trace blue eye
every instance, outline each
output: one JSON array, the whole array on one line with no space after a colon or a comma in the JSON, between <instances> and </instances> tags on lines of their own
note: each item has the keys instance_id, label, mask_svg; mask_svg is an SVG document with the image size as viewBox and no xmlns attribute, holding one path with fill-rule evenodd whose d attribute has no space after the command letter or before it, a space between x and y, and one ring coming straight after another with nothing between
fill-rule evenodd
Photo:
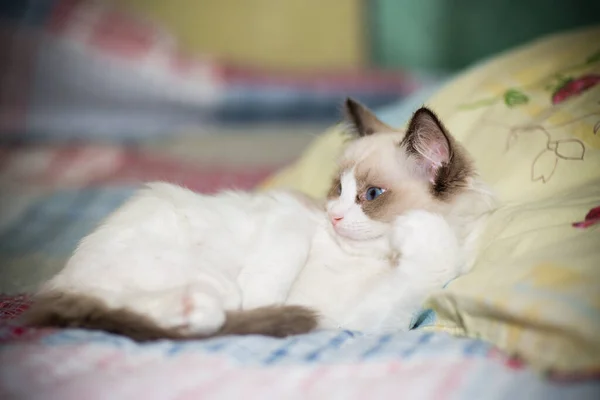
<instances>
[{"instance_id":1,"label":"blue eye","mask_svg":"<svg viewBox=\"0 0 600 400\"><path fill-rule=\"evenodd\" d=\"M365 193L365 198L367 201L371 201L375 199L385 192L385 190L381 188L375 187L369 187Z\"/></svg>"}]
</instances>

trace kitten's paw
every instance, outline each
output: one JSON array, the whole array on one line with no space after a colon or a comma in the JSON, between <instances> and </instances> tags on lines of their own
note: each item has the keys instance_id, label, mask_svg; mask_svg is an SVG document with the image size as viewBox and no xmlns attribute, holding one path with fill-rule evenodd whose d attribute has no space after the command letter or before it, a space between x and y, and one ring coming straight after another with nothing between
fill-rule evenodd
<instances>
[{"instance_id":1,"label":"kitten's paw","mask_svg":"<svg viewBox=\"0 0 600 400\"><path fill-rule=\"evenodd\" d=\"M154 312L160 314L155 316L155 318L163 328L174 330L179 334L187 336L199 336L212 334L216 332L221 328L225 321L225 313L221 302L216 298L206 293L189 289L180 292L169 299L165 298L160 303L160 310L155 308Z\"/></svg>"},{"instance_id":2,"label":"kitten's paw","mask_svg":"<svg viewBox=\"0 0 600 400\"><path fill-rule=\"evenodd\" d=\"M392 239L392 246L400 251L402 257L420 257L424 256L436 258L439 255L446 255L449 260L453 260L456 256L458 249L458 244L456 236L454 232L448 223L441 215L422 210L412 210L397 218L394 224L394 229Z\"/></svg>"},{"instance_id":3,"label":"kitten's paw","mask_svg":"<svg viewBox=\"0 0 600 400\"><path fill-rule=\"evenodd\" d=\"M226 316L222 303L215 298L205 293L192 291L187 293L183 298L183 316L186 322L184 329L186 334L195 335L206 335L215 333L223 326Z\"/></svg>"}]
</instances>

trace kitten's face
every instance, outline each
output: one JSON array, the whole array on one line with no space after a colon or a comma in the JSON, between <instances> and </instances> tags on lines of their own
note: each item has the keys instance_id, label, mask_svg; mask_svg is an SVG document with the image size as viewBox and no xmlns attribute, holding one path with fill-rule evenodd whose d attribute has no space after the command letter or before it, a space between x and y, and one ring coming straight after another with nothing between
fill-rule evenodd
<instances>
[{"instance_id":1,"label":"kitten's face","mask_svg":"<svg viewBox=\"0 0 600 400\"><path fill-rule=\"evenodd\" d=\"M469 186L473 171L469 159L460 147L454 142L434 114L428 109L419 109L413 117L406 132L397 131L381 122L368 110L352 100L347 100L346 107L348 118L359 137L348 145L339 162L339 171L328 193L327 210L330 221L336 233L351 240L362 241L375 239L385 235L389 232L396 217L412 209L423 209L437 212L443 204L451 201Z\"/></svg>"},{"instance_id":2,"label":"kitten's face","mask_svg":"<svg viewBox=\"0 0 600 400\"><path fill-rule=\"evenodd\" d=\"M390 230L395 217L413 208L435 209L436 203L432 197L427 184L420 179L415 179L410 171L411 163L403 156L403 152L398 145L405 134L396 132L389 132L357 139L348 146L340 162L340 169L328 193L327 210L333 228L337 234L346 238L359 241L370 240L386 235Z\"/></svg>"}]
</instances>

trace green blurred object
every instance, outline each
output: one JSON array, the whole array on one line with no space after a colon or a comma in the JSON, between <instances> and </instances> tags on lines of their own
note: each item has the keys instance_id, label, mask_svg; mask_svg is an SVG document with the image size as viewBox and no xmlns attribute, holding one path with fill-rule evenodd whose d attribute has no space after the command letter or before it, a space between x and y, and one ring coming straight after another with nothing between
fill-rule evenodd
<instances>
[{"instance_id":1,"label":"green blurred object","mask_svg":"<svg viewBox=\"0 0 600 400\"><path fill-rule=\"evenodd\" d=\"M430 73L446 73L455 71L483 58L531 40L548 33L600 23L600 0L455 0L367 0L369 15L368 27L371 46L371 59L375 65L387 68L402 68Z\"/></svg>"}]
</instances>

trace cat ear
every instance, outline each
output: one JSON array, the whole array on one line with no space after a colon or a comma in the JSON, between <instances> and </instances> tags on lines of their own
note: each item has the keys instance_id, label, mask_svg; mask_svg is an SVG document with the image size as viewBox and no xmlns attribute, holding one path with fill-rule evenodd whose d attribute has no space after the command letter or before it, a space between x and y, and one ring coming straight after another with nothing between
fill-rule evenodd
<instances>
[{"instance_id":1,"label":"cat ear","mask_svg":"<svg viewBox=\"0 0 600 400\"><path fill-rule=\"evenodd\" d=\"M344 103L344 112L346 117L346 121L350 123L352 129L361 137L370 135L379 132L393 131L394 129L389 126L378 119L375 114L366 107L353 99L347 98Z\"/></svg>"},{"instance_id":2,"label":"cat ear","mask_svg":"<svg viewBox=\"0 0 600 400\"><path fill-rule=\"evenodd\" d=\"M450 164L453 157L453 150L450 136L443 125L432 111L425 106L415 112L410 122L404 138L401 145L403 145L408 154L415 157L417 161L419 171L424 174L429 181L434 183L441 168Z\"/></svg>"}]
</instances>

